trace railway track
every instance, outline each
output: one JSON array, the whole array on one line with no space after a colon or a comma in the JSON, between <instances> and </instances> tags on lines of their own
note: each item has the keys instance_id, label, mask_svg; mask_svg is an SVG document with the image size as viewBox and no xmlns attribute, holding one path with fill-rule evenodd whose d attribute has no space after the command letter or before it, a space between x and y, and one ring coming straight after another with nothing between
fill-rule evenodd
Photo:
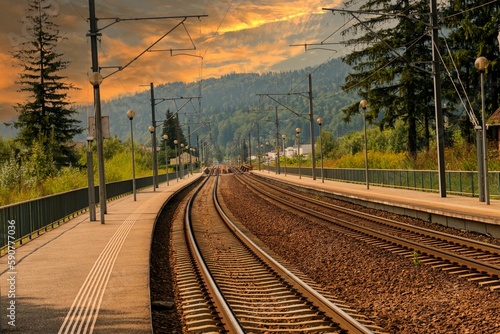
<instances>
[{"instance_id":1,"label":"railway track","mask_svg":"<svg viewBox=\"0 0 500 334\"><path fill-rule=\"evenodd\" d=\"M256 193L293 210L297 210L307 215L330 223L329 227L337 230L345 234L413 259L416 264L427 264L477 283L492 290L500 289L500 247L486 243L436 231L352 210L320 200L321 194L313 197L303 194L296 188L292 191L270 184L269 180L264 180L254 175L235 172L236 177Z\"/></svg>"},{"instance_id":2,"label":"railway track","mask_svg":"<svg viewBox=\"0 0 500 334\"><path fill-rule=\"evenodd\" d=\"M200 333L216 332L235 333L381 333L381 329L370 321L324 291L294 269L287 268L268 251L263 250L259 242L248 236L244 228L237 222L232 221L225 212L217 197L217 176L209 176L189 200L185 213L184 226L173 226L173 244L176 256L175 265L176 279L186 331Z\"/></svg>"}]
</instances>

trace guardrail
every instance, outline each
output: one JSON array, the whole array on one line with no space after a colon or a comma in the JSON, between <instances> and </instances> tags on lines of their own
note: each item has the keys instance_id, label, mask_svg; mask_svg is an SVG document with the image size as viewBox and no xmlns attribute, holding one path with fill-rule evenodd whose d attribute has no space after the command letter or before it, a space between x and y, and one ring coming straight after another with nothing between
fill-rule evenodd
<instances>
[{"instance_id":1,"label":"guardrail","mask_svg":"<svg viewBox=\"0 0 500 334\"><path fill-rule=\"evenodd\" d=\"M88 192L88 188L82 188L74 190L27 201L0 207L0 256L8 252L8 245L12 246L22 244L82 213L87 211L89 206ZM108 201L112 200L130 193L132 193L132 180L125 180L106 184L106 196ZM136 188L139 189L153 185L153 177L149 176L136 179ZM95 186L95 193L96 203L98 203L99 193L99 186ZM166 182L166 173L159 176L159 182ZM176 174L174 173L169 173L169 180L176 180ZM186 169L184 175L188 175L188 170Z\"/></svg>"},{"instance_id":2,"label":"guardrail","mask_svg":"<svg viewBox=\"0 0 500 334\"><path fill-rule=\"evenodd\" d=\"M379 169L369 169L368 177L370 185L405 189L432 192L439 192L439 175L437 170L401 170ZM478 175L477 171L445 171L447 193L463 196L478 197L479 193ZM324 179L343 182L361 183L366 184L365 169L329 168L323 168ZM488 171L488 179L489 193L491 198L500 198L500 171ZM301 167L300 174L307 177L312 177L312 168L308 167ZM286 167L286 174L299 175L299 167ZM264 165L263 168L271 173L276 172L276 167ZM321 169L316 167L316 178L321 180ZM284 167L280 167L280 174L285 172Z\"/></svg>"}]
</instances>

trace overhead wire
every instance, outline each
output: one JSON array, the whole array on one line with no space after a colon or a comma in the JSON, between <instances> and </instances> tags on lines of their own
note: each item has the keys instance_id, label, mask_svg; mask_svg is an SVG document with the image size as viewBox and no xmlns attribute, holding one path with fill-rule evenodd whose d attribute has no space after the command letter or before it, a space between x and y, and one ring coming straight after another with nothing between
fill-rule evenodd
<instances>
[{"instance_id":1,"label":"overhead wire","mask_svg":"<svg viewBox=\"0 0 500 334\"><path fill-rule=\"evenodd\" d=\"M460 15L464 14L464 13L478 9L494 3L500 2L500 0L492 0L492 1L470 8L466 10L461 11L457 13L442 17L439 19L445 19Z\"/></svg>"}]
</instances>

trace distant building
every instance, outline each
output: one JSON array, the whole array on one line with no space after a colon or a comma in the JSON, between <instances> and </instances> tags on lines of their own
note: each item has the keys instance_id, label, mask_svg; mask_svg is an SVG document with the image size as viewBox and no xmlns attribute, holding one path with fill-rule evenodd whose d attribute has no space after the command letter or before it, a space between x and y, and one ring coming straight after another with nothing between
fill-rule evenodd
<instances>
[{"instance_id":1,"label":"distant building","mask_svg":"<svg viewBox=\"0 0 500 334\"><path fill-rule=\"evenodd\" d=\"M286 155L286 157L290 158L297 155L298 153L298 149L297 145L293 145L295 146L290 146L285 148L284 152L282 151L279 152L279 155L282 156ZM311 154L312 150L311 144L301 144L300 147L300 154L304 156L307 156ZM276 152L274 151L271 151L264 153L263 157L266 162L268 158L270 162L271 162L275 161L276 157Z\"/></svg>"},{"instance_id":2,"label":"distant building","mask_svg":"<svg viewBox=\"0 0 500 334\"><path fill-rule=\"evenodd\" d=\"M499 152L500 150L500 108L498 108L489 118L486 122L487 128L490 127L497 127L498 138L498 142L497 144ZM499 31L499 35L500 37L500 33Z\"/></svg>"},{"instance_id":3,"label":"distant building","mask_svg":"<svg viewBox=\"0 0 500 334\"><path fill-rule=\"evenodd\" d=\"M183 152L181 156L181 163L183 164L187 164L191 161L191 163L193 163L193 164L198 161L198 159L197 157L186 152ZM178 157L170 159L170 165L177 165L179 162ZM190 161L190 156L191 158L192 159Z\"/></svg>"}]
</instances>

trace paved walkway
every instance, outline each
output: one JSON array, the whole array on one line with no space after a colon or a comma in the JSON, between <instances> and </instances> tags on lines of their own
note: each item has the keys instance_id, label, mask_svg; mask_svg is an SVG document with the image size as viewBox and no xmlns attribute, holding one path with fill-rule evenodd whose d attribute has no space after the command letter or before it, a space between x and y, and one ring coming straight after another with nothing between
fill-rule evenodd
<instances>
[{"instance_id":1,"label":"paved walkway","mask_svg":"<svg viewBox=\"0 0 500 334\"><path fill-rule=\"evenodd\" d=\"M370 185L368 190L365 184L359 184L339 182L328 180L322 181L320 177L315 180L309 177L304 177L300 178L296 175L288 174L286 177L283 173L278 175L272 172L254 170L251 172L264 177L275 178L279 180L317 189L321 189L336 194L340 194L350 197L378 203L395 205L410 210L420 210L456 218L467 219L490 224L496 225L495 231L500 231L500 200L490 200L490 205L479 201L478 197L468 197L448 194L445 198L436 193L384 187L379 187Z\"/></svg>"},{"instance_id":2,"label":"paved walkway","mask_svg":"<svg viewBox=\"0 0 500 334\"><path fill-rule=\"evenodd\" d=\"M30 333L128 333L132 334L151 333L149 289L149 255L153 224L162 204L177 190L202 175L196 174L183 180L169 182L169 187L164 182L154 192L151 187L137 193L137 201L130 195L108 203L108 213L105 217L105 224L90 222L88 213L79 216L15 250L15 265L9 268L9 256L0 257L1 319L1 332Z\"/></svg>"}]
</instances>

